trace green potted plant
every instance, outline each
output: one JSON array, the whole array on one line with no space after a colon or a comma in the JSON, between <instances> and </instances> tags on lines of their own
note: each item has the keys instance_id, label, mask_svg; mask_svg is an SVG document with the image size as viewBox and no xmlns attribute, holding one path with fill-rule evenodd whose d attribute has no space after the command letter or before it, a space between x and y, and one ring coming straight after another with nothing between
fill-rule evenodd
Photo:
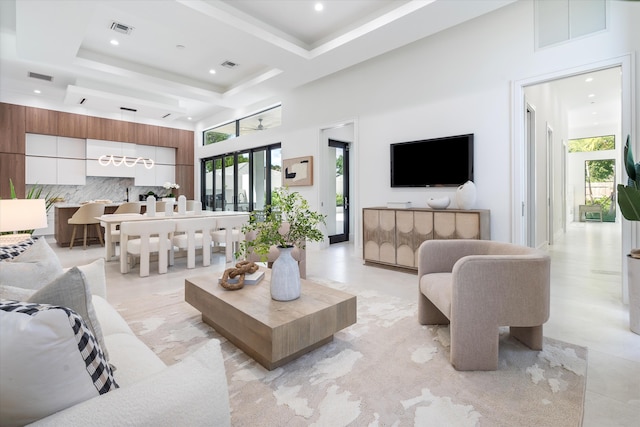
<instances>
[{"instance_id":1,"label":"green potted plant","mask_svg":"<svg viewBox=\"0 0 640 427\"><path fill-rule=\"evenodd\" d=\"M297 192L290 192L287 186L274 191L272 204L267 206L264 211L250 213L250 222L242 228L242 232L252 237L240 243L239 249L235 256L242 259L251 253L258 254L262 261L267 261L267 256L272 246L277 246L280 251L280 255L273 264L271 278L271 294L274 299L284 301L298 298L300 294L300 279L298 267L290 252L295 247L305 249L307 241L321 242L324 238L324 234L319 227L326 224L325 220L326 216L311 210L307 201Z\"/></svg>"},{"instance_id":2,"label":"green potted plant","mask_svg":"<svg viewBox=\"0 0 640 427\"><path fill-rule=\"evenodd\" d=\"M640 162L635 164L630 143L630 137L628 135L624 149L624 156L623 160L628 178L627 185L618 184L617 188L618 192L618 204L623 217L630 221L640 221ZM631 249L627 262L629 291L630 323L631 330L635 333L640 334L640 248Z\"/></svg>"}]
</instances>

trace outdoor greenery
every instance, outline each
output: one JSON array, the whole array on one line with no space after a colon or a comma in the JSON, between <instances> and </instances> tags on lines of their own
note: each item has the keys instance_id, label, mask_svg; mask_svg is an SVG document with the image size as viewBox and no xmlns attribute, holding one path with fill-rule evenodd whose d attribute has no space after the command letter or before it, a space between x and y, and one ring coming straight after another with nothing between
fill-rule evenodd
<instances>
[{"instance_id":1,"label":"outdoor greenery","mask_svg":"<svg viewBox=\"0 0 640 427\"><path fill-rule=\"evenodd\" d=\"M205 132L205 140L204 144L207 145L215 143L229 139L234 137L235 135L224 133L211 131L207 131L209 132Z\"/></svg>"},{"instance_id":2,"label":"outdoor greenery","mask_svg":"<svg viewBox=\"0 0 640 427\"><path fill-rule=\"evenodd\" d=\"M320 224L325 224L326 216L311 210L307 201L297 192L290 192L287 186L273 190L272 204L267 206L264 211L255 211L251 213L249 223L242 228L242 233L256 232L256 238L252 240L246 240L241 243L235 257L244 258L250 251L259 254L265 261L271 245L286 247L296 246L304 249L307 241L314 241L318 242L324 240L324 234L319 228ZM280 234L280 228L284 222L290 223L288 233Z\"/></svg>"},{"instance_id":3,"label":"outdoor greenery","mask_svg":"<svg viewBox=\"0 0 640 427\"><path fill-rule=\"evenodd\" d=\"M569 144L568 149L569 153L580 152L586 152L608 150L615 150L615 135L609 135L607 136L593 137L569 140Z\"/></svg>"}]
</instances>

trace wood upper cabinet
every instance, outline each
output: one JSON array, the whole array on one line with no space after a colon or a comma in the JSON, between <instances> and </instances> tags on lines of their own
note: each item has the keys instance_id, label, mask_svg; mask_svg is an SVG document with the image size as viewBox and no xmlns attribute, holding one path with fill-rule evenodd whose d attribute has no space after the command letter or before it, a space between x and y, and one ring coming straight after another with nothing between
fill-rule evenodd
<instances>
[{"instance_id":1,"label":"wood upper cabinet","mask_svg":"<svg viewBox=\"0 0 640 427\"><path fill-rule=\"evenodd\" d=\"M183 165L194 165L194 132L185 130L178 130L178 143L179 143L177 152L176 163Z\"/></svg>"},{"instance_id":2,"label":"wood upper cabinet","mask_svg":"<svg viewBox=\"0 0 640 427\"><path fill-rule=\"evenodd\" d=\"M159 128L158 146L167 147L174 147L177 149L176 156L176 164L187 165L194 165L194 149L193 145L194 137L194 132L185 130L170 128Z\"/></svg>"},{"instance_id":3,"label":"wood upper cabinet","mask_svg":"<svg viewBox=\"0 0 640 427\"><path fill-rule=\"evenodd\" d=\"M87 138L87 124L88 116L63 112L57 112L58 130L58 136L74 138Z\"/></svg>"},{"instance_id":4,"label":"wood upper cabinet","mask_svg":"<svg viewBox=\"0 0 640 427\"><path fill-rule=\"evenodd\" d=\"M422 209L392 209L380 207L380 208L363 208L363 257L366 262L378 263L417 270L419 246L426 240L437 239L490 239L489 210L460 210L448 209L444 210Z\"/></svg>"},{"instance_id":5,"label":"wood upper cabinet","mask_svg":"<svg viewBox=\"0 0 640 427\"><path fill-rule=\"evenodd\" d=\"M58 135L58 119L56 111L30 107L26 107L25 131L28 133L50 135Z\"/></svg>"},{"instance_id":6,"label":"wood upper cabinet","mask_svg":"<svg viewBox=\"0 0 640 427\"><path fill-rule=\"evenodd\" d=\"M143 124L136 124L135 127L136 137L135 135L136 144L144 145L157 146L160 133L159 127L151 125Z\"/></svg>"},{"instance_id":7,"label":"wood upper cabinet","mask_svg":"<svg viewBox=\"0 0 640 427\"><path fill-rule=\"evenodd\" d=\"M12 104L0 103L0 152L25 155L25 123L26 107ZM4 178L4 171L1 176ZM24 168L24 160L23 162L23 170ZM4 180L8 183L8 179Z\"/></svg>"},{"instance_id":8,"label":"wood upper cabinet","mask_svg":"<svg viewBox=\"0 0 640 427\"><path fill-rule=\"evenodd\" d=\"M126 142L135 143L136 131L136 124L132 122L123 121L87 116L87 139L91 139L111 141Z\"/></svg>"}]
</instances>

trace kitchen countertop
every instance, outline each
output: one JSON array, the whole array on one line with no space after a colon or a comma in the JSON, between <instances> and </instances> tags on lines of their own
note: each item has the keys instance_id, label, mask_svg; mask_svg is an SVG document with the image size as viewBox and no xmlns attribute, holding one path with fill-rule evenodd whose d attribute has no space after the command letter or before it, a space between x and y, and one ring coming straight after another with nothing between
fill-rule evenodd
<instances>
[{"instance_id":1,"label":"kitchen countertop","mask_svg":"<svg viewBox=\"0 0 640 427\"><path fill-rule=\"evenodd\" d=\"M60 202L54 204L54 207L59 208L78 208L82 206L87 203L76 203ZM113 206L117 207L126 202L122 201L123 202L119 202L105 203L105 206L109 207L109 206L113 207Z\"/></svg>"}]
</instances>

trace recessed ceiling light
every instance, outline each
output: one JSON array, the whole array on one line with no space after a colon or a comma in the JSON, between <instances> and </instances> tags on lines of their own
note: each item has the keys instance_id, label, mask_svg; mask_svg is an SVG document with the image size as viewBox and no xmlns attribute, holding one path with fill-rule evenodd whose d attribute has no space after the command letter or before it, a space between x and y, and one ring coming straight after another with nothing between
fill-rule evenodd
<instances>
[{"instance_id":1,"label":"recessed ceiling light","mask_svg":"<svg viewBox=\"0 0 640 427\"><path fill-rule=\"evenodd\" d=\"M187 117L187 120L191 121L192 119L192 117Z\"/></svg>"},{"instance_id":2,"label":"recessed ceiling light","mask_svg":"<svg viewBox=\"0 0 640 427\"><path fill-rule=\"evenodd\" d=\"M35 91L34 89L34 93L39 94L41 93L41 91L36 89Z\"/></svg>"},{"instance_id":3,"label":"recessed ceiling light","mask_svg":"<svg viewBox=\"0 0 640 427\"><path fill-rule=\"evenodd\" d=\"M113 38L110 42L110 44L115 45L113 46L117 46L119 45L119 41L114 39Z\"/></svg>"},{"instance_id":4,"label":"recessed ceiling light","mask_svg":"<svg viewBox=\"0 0 640 427\"><path fill-rule=\"evenodd\" d=\"M209 72L211 74L216 74L216 70L214 69L210 69Z\"/></svg>"},{"instance_id":5,"label":"recessed ceiling light","mask_svg":"<svg viewBox=\"0 0 640 427\"><path fill-rule=\"evenodd\" d=\"M589 78L585 79L585 82L592 82L593 80L593 78L591 77L587 77Z\"/></svg>"},{"instance_id":6,"label":"recessed ceiling light","mask_svg":"<svg viewBox=\"0 0 640 427\"><path fill-rule=\"evenodd\" d=\"M592 115L597 115L598 113L594 111L593 113L592 111Z\"/></svg>"},{"instance_id":7,"label":"recessed ceiling light","mask_svg":"<svg viewBox=\"0 0 640 427\"><path fill-rule=\"evenodd\" d=\"M323 4L321 3L316 3L314 6L315 11L319 12L323 10L324 8Z\"/></svg>"},{"instance_id":8,"label":"recessed ceiling light","mask_svg":"<svg viewBox=\"0 0 640 427\"><path fill-rule=\"evenodd\" d=\"M594 98L595 96L595 94L590 94L589 93L588 98Z\"/></svg>"}]
</instances>

